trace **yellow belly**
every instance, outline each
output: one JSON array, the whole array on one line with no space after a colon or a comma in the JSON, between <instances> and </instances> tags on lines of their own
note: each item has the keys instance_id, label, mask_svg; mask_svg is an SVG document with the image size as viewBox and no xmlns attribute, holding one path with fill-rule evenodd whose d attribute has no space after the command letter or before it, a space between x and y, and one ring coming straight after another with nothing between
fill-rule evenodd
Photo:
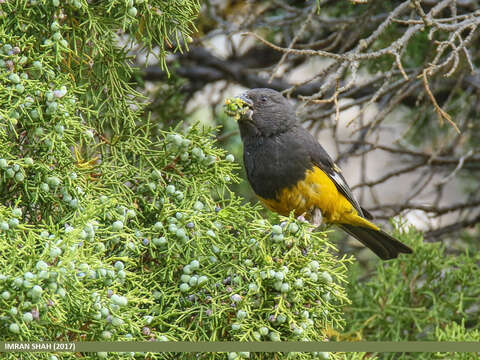
<instances>
[{"instance_id":1,"label":"yellow belly","mask_svg":"<svg viewBox=\"0 0 480 360\"><path fill-rule=\"evenodd\" d=\"M314 209L318 208L322 213L324 220L329 223L344 223L357 224L370 227L374 225L359 216L351 203L340 193L332 180L318 167L314 167L312 170L308 170L304 179L300 181L295 185L282 189L277 195L277 199L265 199L260 197L260 201L269 209L287 217L293 210L296 216L304 215L307 219Z\"/></svg>"}]
</instances>

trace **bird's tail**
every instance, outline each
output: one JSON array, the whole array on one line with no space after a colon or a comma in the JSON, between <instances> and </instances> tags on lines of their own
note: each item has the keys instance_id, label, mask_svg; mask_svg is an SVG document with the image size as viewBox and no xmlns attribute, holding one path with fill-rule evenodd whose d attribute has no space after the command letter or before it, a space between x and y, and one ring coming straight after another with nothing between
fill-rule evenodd
<instances>
[{"instance_id":1,"label":"bird's tail","mask_svg":"<svg viewBox=\"0 0 480 360\"><path fill-rule=\"evenodd\" d=\"M412 249L374 225L371 227L347 224L341 223L343 224L337 224L340 228L358 240L371 250L383 260L389 260L397 257L399 253L413 253Z\"/></svg>"}]
</instances>

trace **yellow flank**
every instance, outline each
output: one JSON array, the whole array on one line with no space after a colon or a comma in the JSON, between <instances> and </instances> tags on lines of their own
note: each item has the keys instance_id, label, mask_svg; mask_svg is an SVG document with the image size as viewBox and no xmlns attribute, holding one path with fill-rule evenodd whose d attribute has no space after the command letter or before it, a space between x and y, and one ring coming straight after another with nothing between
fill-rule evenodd
<instances>
[{"instance_id":1,"label":"yellow flank","mask_svg":"<svg viewBox=\"0 0 480 360\"><path fill-rule=\"evenodd\" d=\"M303 215L308 217L316 207L320 209L326 222L331 223L342 223L366 227L379 230L379 228L367 220L359 216L352 204L339 192L334 182L319 167L315 167L311 170L308 170L304 179L300 181L295 185L282 189L277 195L277 199L266 199L259 197L260 201L269 209L287 217L291 211L295 209L295 216Z\"/></svg>"}]
</instances>

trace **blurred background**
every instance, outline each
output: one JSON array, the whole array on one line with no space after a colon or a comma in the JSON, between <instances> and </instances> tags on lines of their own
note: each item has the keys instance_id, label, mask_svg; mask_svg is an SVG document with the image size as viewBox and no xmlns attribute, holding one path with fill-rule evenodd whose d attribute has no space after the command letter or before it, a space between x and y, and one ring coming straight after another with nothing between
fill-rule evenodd
<instances>
[{"instance_id":1,"label":"blurred background","mask_svg":"<svg viewBox=\"0 0 480 360\"><path fill-rule=\"evenodd\" d=\"M218 127L217 142L234 154L237 162L242 165L242 145L235 121L224 114L222 108L224 99L254 87L269 87L283 92L296 107L298 116L337 162L361 204L374 214L378 222L386 224L392 217L401 226L413 225L424 232L426 241L444 241L449 251L478 247L479 233L475 227L480 221L480 151L479 147L480 77L478 66L480 61L478 1L424 1L420 2L382 1L221 1L203 1L201 13L195 24L197 33L183 45L184 51L167 57L169 73L150 56L134 46L130 50L141 71L138 80L144 84L148 96L154 100L150 108L161 119L171 119L158 125L163 128L175 127L186 118L190 120L182 126L198 122ZM245 180L233 188L248 201L257 201ZM183 101L183 113L169 113L169 101ZM357 246L356 242L341 242L342 246Z\"/></svg>"}]
</instances>

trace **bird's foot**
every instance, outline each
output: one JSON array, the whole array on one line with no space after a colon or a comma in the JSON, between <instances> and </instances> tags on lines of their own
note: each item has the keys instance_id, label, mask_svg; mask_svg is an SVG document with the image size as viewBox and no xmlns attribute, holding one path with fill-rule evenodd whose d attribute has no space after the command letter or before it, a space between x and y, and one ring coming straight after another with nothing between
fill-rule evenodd
<instances>
[{"instance_id":1,"label":"bird's foot","mask_svg":"<svg viewBox=\"0 0 480 360\"><path fill-rule=\"evenodd\" d=\"M310 215L311 223L311 224L315 226L316 227L312 229L312 233L314 231L322 231L326 229L328 225L323 220L323 216L321 210L317 208L315 208L315 209L311 211L311 217Z\"/></svg>"},{"instance_id":2,"label":"bird's foot","mask_svg":"<svg viewBox=\"0 0 480 360\"><path fill-rule=\"evenodd\" d=\"M321 210L317 208L314 208L311 212L311 218L310 216L311 221L310 222L317 227L317 228L323 224L323 218Z\"/></svg>"}]
</instances>

